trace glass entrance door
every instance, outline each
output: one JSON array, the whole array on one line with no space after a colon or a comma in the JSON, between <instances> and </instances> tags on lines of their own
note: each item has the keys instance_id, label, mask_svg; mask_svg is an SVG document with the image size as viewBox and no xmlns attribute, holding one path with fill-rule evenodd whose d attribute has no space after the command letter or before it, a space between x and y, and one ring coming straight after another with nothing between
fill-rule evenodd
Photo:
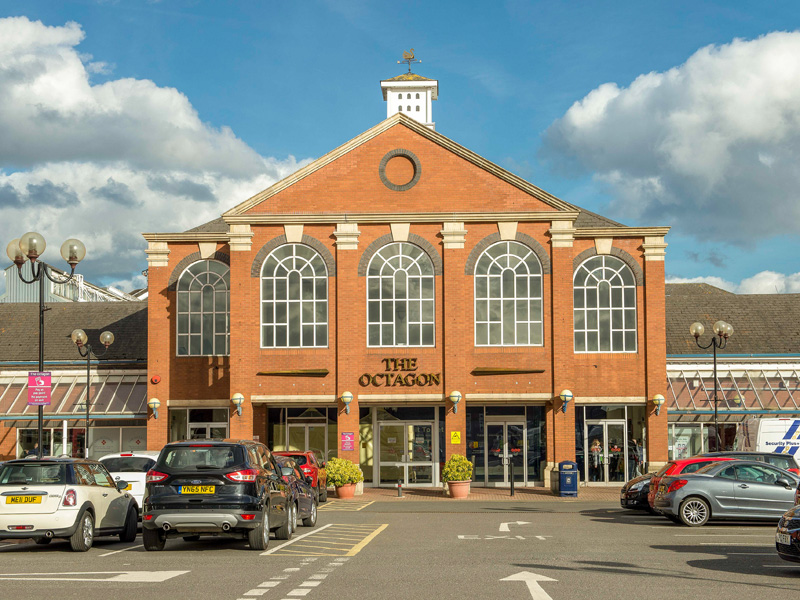
<instances>
[{"instance_id":1,"label":"glass entrance door","mask_svg":"<svg viewBox=\"0 0 800 600\"><path fill-rule=\"evenodd\" d=\"M513 476L515 484L525 486L527 482L525 466L527 462L527 437L526 426L524 422L504 421L500 422L487 422L485 426L486 452L485 462L486 466L486 485L499 487L510 486L512 468L513 464Z\"/></svg>"},{"instance_id":2,"label":"glass entrance door","mask_svg":"<svg viewBox=\"0 0 800 600\"><path fill-rule=\"evenodd\" d=\"M205 424L189 423L189 439L224 439L228 437L228 428L227 423L209 423Z\"/></svg>"},{"instance_id":3,"label":"glass entrance door","mask_svg":"<svg viewBox=\"0 0 800 600\"><path fill-rule=\"evenodd\" d=\"M602 485L627 481L628 461L626 425L625 420L607 420L595 421L587 420L585 424L585 440L588 445L584 453L585 467L584 471L587 475L587 484L592 485Z\"/></svg>"},{"instance_id":4,"label":"glass entrance door","mask_svg":"<svg viewBox=\"0 0 800 600\"><path fill-rule=\"evenodd\" d=\"M433 438L434 424L429 422L404 422L400 423L379 423L379 481L381 485L395 485L400 481L404 486L429 485L433 484Z\"/></svg>"},{"instance_id":5,"label":"glass entrance door","mask_svg":"<svg viewBox=\"0 0 800 600\"><path fill-rule=\"evenodd\" d=\"M323 423L301 423L303 424L290 423L288 426L288 439L287 450L291 451L314 452L318 459L324 462L325 452L327 445L326 435L327 433L327 426Z\"/></svg>"}]
</instances>

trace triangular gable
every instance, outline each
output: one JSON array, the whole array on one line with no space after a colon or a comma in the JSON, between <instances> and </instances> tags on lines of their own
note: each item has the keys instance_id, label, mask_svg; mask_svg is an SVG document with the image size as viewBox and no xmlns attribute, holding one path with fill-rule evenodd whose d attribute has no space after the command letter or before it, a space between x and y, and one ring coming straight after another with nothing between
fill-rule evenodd
<instances>
[{"instance_id":1,"label":"triangular gable","mask_svg":"<svg viewBox=\"0 0 800 600\"><path fill-rule=\"evenodd\" d=\"M284 207L277 206L263 207L259 210L260 205L301 182L308 186L323 189L322 185L312 182L322 175L319 171L348 155L352 158L365 151L365 146L377 143L376 139L400 125L405 129L394 131L394 138L418 140L429 146L435 145L441 158L457 157L465 161L463 168L480 169L479 179L493 181L499 186L507 187L518 196L512 203L518 202L526 197L532 200L535 210L546 210L575 212L575 207L550 194L425 126L402 113L397 113L294 173L224 213L223 218L266 212L277 213L302 211L315 212L328 212L334 208L330 203L325 206L306 205L301 198L293 198ZM353 165L344 162L341 167L325 173L326 193L330 182L341 183L343 174L352 173ZM387 196L404 203L413 198L415 194L391 192ZM427 164L423 163L421 169L425 178L426 169L443 169L443 164ZM402 210L395 204L384 208L389 212ZM322 192L317 192L320 201L330 202L331 198L324 198ZM377 201L371 208L378 211L381 207ZM341 207L338 211L351 211L352 207ZM453 206L437 208L441 210L453 210ZM517 205L513 210L530 210ZM357 179L354 184L354 190L360 189ZM501 213L504 208L492 207ZM433 204L437 198L431 197L429 201ZM295 194L288 192L287 200ZM375 179L378 167L375 161ZM282 204L275 197L275 204ZM468 173L462 172L462 179ZM467 211L462 206L459 211Z\"/></svg>"}]
</instances>

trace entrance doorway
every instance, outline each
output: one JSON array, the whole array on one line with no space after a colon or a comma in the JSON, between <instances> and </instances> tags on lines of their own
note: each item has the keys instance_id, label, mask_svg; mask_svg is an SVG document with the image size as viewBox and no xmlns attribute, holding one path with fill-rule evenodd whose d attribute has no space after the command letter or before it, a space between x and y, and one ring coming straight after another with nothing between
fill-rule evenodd
<instances>
[{"instance_id":1,"label":"entrance doorway","mask_svg":"<svg viewBox=\"0 0 800 600\"><path fill-rule=\"evenodd\" d=\"M603 485L627 481L628 465L627 428L625 420L586 420L585 425L585 434L584 439L587 445L584 454L585 466L584 471L587 475L587 485Z\"/></svg>"},{"instance_id":2,"label":"entrance doorway","mask_svg":"<svg viewBox=\"0 0 800 600\"><path fill-rule=\"evenodd\" d=\"M288 423L288 439L287 450L291 451L314 452L320 460L324 461L326 455L325 450L327 447L327 424L323 423Z\"/></svg>"},{"instance_id":3,"label":"entrance doorway","mask_svg":"<svg viewBox=\"0 0 800 600\"><path fill-rule=\"evenodd\" d=\"M189 423L189 439L209 439L213 438L224 439L228 437L228 427L227 423Z\"/></svg>"},{"instance_id":4,"label":"entrance doorway","mask_svg":"<svg viewBox=\"0 0 800 600\"><path fill-rule=\"evenodd\" d=\"M379 484L384 485L395 485L399 480L405 486L431 486L434 482L434 447L433 442L434 422L403 422L379 423Z\"/></svg>"},{"instance_id":5,"label":"entrance doorway","mask_svg":"<svg viewBox=\"0 0 800 600\"><path fill-rule=\"evenodd\" d=\"M515 485L527 486L526 466L527 462L527 433L525 421L507 420L487 420L485 427L486 452L485 461L486 466L485 475L485 485L491 487L510 487L512 469Z\"/></svg>"}]
</instances>

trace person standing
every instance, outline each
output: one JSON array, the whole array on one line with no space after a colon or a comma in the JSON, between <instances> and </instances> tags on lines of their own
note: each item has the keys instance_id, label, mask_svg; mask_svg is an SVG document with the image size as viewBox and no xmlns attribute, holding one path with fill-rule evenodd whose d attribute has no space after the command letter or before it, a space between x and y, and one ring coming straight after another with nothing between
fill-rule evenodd
<instances>
[{"instance_id":1,"label":"person standing","mask_svg":"<svg viewBox=\"0 0 800 600\"><path fill-rule=\"evenodd\" d=\"M636 439L632 439L629 445L629 459L628 463L629 467L629 479L632 479L641 473L641 467L642 451L641 447Z\"/></svg>"}]
</instances>

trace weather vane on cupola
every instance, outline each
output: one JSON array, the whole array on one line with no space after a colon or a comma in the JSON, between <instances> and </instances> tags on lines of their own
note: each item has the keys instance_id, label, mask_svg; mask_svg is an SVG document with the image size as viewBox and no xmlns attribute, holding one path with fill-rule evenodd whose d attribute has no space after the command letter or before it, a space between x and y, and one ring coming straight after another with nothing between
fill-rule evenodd
<instances>
[{"instance_id":1,"label":"weather vane on cupola","mask_svg":"<svg viewBox=\"0 0 800 600\"><path fill-rule=\"evenodd\" d=\"M422 61L415 58L414 50L413 48L408 51L403 51L403 60L396 62L399 64L404 63L408 64L408 72L411 73L411 67L412 63L421 63Z\"/></svg>"}]
</instances>

